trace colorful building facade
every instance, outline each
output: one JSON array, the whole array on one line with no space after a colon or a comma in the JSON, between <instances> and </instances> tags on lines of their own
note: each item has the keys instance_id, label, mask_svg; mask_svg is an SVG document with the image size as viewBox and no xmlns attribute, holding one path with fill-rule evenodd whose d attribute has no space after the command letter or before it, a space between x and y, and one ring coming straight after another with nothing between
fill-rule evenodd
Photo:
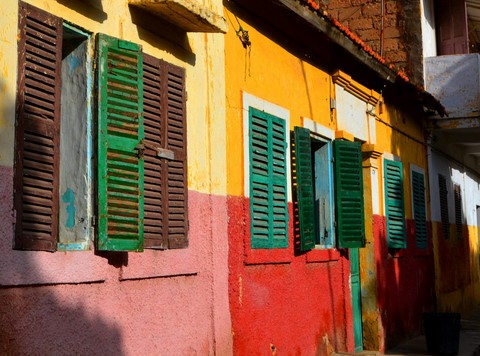
<instances>
[{"instance_id":1,"label":"colorful building facade","mask_svg":"<svg viewBox=\"0 0 480 356\"><path fill-rule=\"evenodd\" d=\"M326 11L374 49L385 57L387 61L404 70L412 81L434 95L444 105L447 115L437 115L432 112L427 115L427 130L429 150L429 183L431 194L431 216L435 261L437 310L463 312L471 309L479 304L478 234L479 218L477 211L479 198L478 185L480 181L478 158L480 153L479 128L479 83L478 79L479 63L478 0L426 0L406 2L402 1L332 1L321 3Z\"/></svg>"},{"instance_id":2,"label":"colorful building facade","mask_svg":"<svg viewBox=\"0 0 480 356\"><path fill-rule=\"evenodd\" d=\"M164 19L165 8L147 1L26 1L8 0L0 5L3 18L1 27L0 162L0 262L1 308L0 354L165 354L232 354L229 306L228 302L227 227L225 142L225 106L223 33L227 28L220 1L170 3L170 16Z\"/></svg>"},{"instance_id":3,"label":"colorful building facade","mask_svg":"<svg viewBox=\"0 0 480 356\"><path fill-rule=\"evenodd\" d=\"M226 36L227 144L227 184L229 227L230 305L232 320L234 350L239 354L256 354L283 353L328 354L334 351L384 350L407 338L421 333L421 312L433 310L435 298L433 251L429 218L427 147L425 136L423 103L418 98L431 98L428 94L410 85L405 76L386 67L383 60L337 21L323 13L314 2L272 1L258 6L248 1L236 1L227 5L226 14L233 28Z\"/></svg>"}]
</instances>

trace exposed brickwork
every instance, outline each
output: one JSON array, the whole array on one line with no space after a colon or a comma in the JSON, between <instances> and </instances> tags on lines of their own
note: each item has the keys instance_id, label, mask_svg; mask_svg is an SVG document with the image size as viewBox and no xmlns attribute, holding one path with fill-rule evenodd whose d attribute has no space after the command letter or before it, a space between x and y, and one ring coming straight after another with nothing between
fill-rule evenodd
<instances>
[{"instance_id":1,"label":"exposed brickwork","mask_svg":"<svg viewBox=\"0 0 480 356\"><path fill-rule=\"evenodd\" d=\"M420 7L420 1L402 0L369 0L330 0L327 9L328 13L339 21L365 42L369 46L383 56L389 64L393 64L399 69L403 69L413 82L423 85L422 55L422 51ZM382 2L383 4L383 22L382 26Z\"/></svg>"}]
</instances>

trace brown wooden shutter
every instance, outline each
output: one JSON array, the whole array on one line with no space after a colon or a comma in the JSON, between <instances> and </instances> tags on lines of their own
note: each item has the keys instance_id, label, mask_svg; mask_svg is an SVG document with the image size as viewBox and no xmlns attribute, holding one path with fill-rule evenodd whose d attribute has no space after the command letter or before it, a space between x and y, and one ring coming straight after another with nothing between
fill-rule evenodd
<instances>
[{"instance_id":1,"label":"brown wooden shutter","mask_svg":"<svg viewBox=\"0 0 480 356\"><path fill-rule=\"evenodd\" d=\"M30 5L21 2L19 6L18 72L16 139L15 162L15 204L16 214L15 249L56 251L58 233L58 203L60 128L61 53L63 28L62 20Z\"/></svg>"},{"instance_id":2,"label":"brown wooden shutter","mask_svg":"<svg viewBox=\"0 0 480 356\"><path fill-rule=\"evenodd\" d=\"M186 140L187 136L186 125L186 114L185 73L184 69L170 64L166 64L167 98L165 109L167 121L166 124L166 149L173 151L175 158L167 161L168 227L168 238L169 248L184 248L188 246L188 219L187 212L188 208L187 199L188 188L187 179L187 153Z\"/></svg>"},{"instance_id":3,"label":"brown wooden shutter","mask_svg":"<svg viewBox=\"0 0 480 356\"><path fill-rule=\"evenodd\" d=\"M143 54L144 69L143 73L144 87L144 129L145 135L144 168L144 248L153 248L164 249L168 247L167 232L165 230L164 217L165 189L166 183L164 178L166 169L166 162L158 157L154 147L164 147L164 129L161 124L165 122L162 101L162 85L166 76L162 74L163 62L149 55Z\"/></svg>"},{"instance_id":4,"label":"brown wooden shutter","mask_svg":"<svg viewBox=\"0 0 480 356\"><path fill-rule=\"evenodd\" d=\"M161 249L170 248L184 248L188 246L187 189L186 137L185 96L185 74L184 69L167 63L144 53L144 109L145 149L144 155L145 163L145 181L144 247ZM166 150L168 158L158 156L157 148Z\"/></svg>"}]
</instances>

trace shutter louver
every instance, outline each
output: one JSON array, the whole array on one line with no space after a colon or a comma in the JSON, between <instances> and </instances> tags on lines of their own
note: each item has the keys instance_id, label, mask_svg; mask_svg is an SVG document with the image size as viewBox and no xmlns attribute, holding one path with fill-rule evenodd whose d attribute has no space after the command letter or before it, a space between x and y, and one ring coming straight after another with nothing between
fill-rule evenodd
<instances>
[{"instance_id":1,"label":"shutter louver","mask_svg":"<svg viewBox=\"0 0 480 356\"><path fill-rule=\"evenodd\" d=\"M416 241L416 247L422 249L427 248L427 228L426 219L425 184L424 175L418 172L412 171L412 184L413 196L414 218Z\"/></svg>"},{"instance_id":2,"label":"shutter louver","mask_svg":"<svg viewBox=\"0 0 480 356\"><path fill-rule=\"evenodd\" d=\"M365 243L364 212L363 187L362 162L361 147L360 143L354 142L334 140L335 174L336 211L338 244L340 248L352 248L363 247Z\"/></svg>"},{"instance_id":3,"label":"shutter louver","mask_svg":"<svg viewBox=\"0 0 480 356\"><path fill-rule=\"evenodd\" d=\"M315 247L315 227L314 188L312 162L311 142L310 137L310 130L302 127L294 127L295 141L295 155L296 175L297 191L298 213L300 232L300 249L303 251L309 250Z\"/></svg>"},{"instance_id":4,"label":"shutter louver","mask_svg":"<svg viewBox=\"0 0 480 356\"><path fill-rule=\"evenodd\" d=\"M188 208L187 198L188 194L187 173L187 166L186 161L187 153L186 140L185 73L184 69L170 64L166 64L166 74L165 78L166 84L166 111L165 115L166 119L166 149L173 152L173 159L167 160L167 182L168 224L168 242L169 248L184 248L188 246L188 218L187 214Z\"/></svg>"},{"instance_id":5,"label":"shutter louver","mask_svg":"<svg viewBox=\"0 0 480 356\"><path fill-rule=\"evenodd\" d=\"M449 215L448 209L448 196L447 185L445 176L438 174L439 190L440 205L441 215L441 225L443 237L447 240L450 236Z\"/></svg>"},{"instance_id":6,"label":"shutter louver","mask_svg":"<svg viewBox=\"0 0 480 356\"><path fill-rule=\"evenodd\" d=\"M286 173L286 147L285 138L286 132L285 121L261 111L250 107L250 124L249 128L250 138L250 190L251 212L251 248L281 248L288 247L288 219Z\"/></svg>"},{"instance_id":7,"label":"shutter louver","mask_svg":"<svg viewBox=\"0 0 480 356\"><path fill-rule=\"evenodd\" d=\"M388 242L388 248L406 248L406 235L404 211L403 182L403 169L402 164L403 163L384 159L385 194L386 219Z\"/></svg>"},{"instance_id":8,"label":"shutter louver","mask_svg":"<svg viewBox=\"0 0 480 356\"><path fill-rule=\"evenodd\" d=\"M61 54L63 27L62 20L21 1L19 11L19 41L18 46L19 58L18 62L19 72L18 77L15 176L15 202L16 216L15 249L55 251L58 237L58 205L60 125Z\"/></svg>"},{"instance_id":9,"label":"shutter louver","mask_svg":"<svg viewBox=\"0 0 480 356\"><path fill-rule=\"evenodd\" d=\"M98 250L131 251L143 251L143 177L144 171L143 152L140 146L144 137L143 122L143 99L142 56L140 47L132 43L99 34L98 39L99 119L98 130L98 173L99 225Z\"/></svg>"}]
</instances>

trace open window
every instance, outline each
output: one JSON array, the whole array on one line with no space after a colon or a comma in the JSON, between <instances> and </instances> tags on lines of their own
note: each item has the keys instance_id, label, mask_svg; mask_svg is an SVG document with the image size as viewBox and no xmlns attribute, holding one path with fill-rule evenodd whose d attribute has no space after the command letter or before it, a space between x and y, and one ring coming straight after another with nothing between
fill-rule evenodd
<instances>
[{"instance_id":1,"label":"open window","mask_svg":"<svg viewBox=\"0 0 480 356\"><path fill-rule=\"evenodd\" d=\"M300 235L300 245L302 252L315 248L332 248L336 245L341 248L363 247L365 242L362 163L360 143L341 140L330 141L311 134L310 130L302 127L295 127L295 163L298 209L298 216Z\"/></svg>"}]
</instances>

